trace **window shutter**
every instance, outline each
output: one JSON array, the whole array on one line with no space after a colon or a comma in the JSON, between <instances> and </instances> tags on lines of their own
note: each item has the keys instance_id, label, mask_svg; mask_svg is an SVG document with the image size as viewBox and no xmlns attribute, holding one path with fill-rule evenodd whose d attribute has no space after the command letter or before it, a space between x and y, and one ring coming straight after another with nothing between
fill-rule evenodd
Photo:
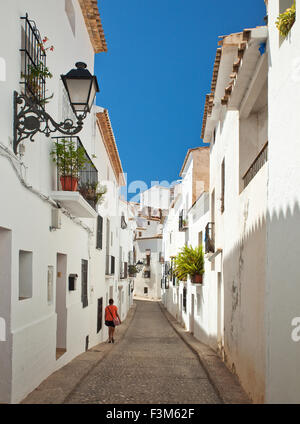
<instances>
[{"instance_id":1,"label":"window shutter","mask_svg":"<svg viewBox=\"0 0 300 424\"><path fill-rule=\"evenodd\" d=\"M82 260L81 275L81 283L82 287L81 298L83 306L83 308L87 307L88 305L88 261L86 260Z\"/></svg>"},{"instance_id":2,"label":"window shutter","mask_svg":"<svg viewBox=\"0 0 300 424\"><path fill-rule=\"evenodd\" d=\"M97 221L97 235L96 248L98 249L102 249L103 230L103 218L99 215L98 214Z\"/></svg>"}]
</instances>

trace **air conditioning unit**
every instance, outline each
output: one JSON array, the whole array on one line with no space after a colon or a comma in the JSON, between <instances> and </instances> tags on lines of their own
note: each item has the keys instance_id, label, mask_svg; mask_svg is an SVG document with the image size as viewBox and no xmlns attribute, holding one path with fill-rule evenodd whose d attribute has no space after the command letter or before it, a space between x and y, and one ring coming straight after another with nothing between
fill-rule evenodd
<instances>
[{"instance_id":1,"label":"air conditioning unit","mask_svg":"<svg viewBox=\"0 0 300 424\"><path fill-rule=\"evenodd\" d=\"M61 210L57 208L53 208L52 211L52 220L50 229L52 230L55 229L61 229Z\"/></svg>"}]
</instances>

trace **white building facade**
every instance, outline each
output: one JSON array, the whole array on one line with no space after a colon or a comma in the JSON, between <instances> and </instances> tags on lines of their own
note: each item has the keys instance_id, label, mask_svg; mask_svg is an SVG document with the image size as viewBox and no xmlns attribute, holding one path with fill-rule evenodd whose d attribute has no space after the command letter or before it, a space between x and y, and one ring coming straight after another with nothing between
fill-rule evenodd
<instances>
[{"instance_id":1,"label":"white building facade","mask_svg":"<svg viewBox=\"0 0 300 424\"><path fill-rule=\"evenodd\" d=\"M13 144L14 91L20 93L25 90L22 74L29 63L36 67L39 63L34 63L34 54L41 54L41 45L44 44L47 57L47 67L54 76L46 82L46 97L53 96L46 105L46 110L57 123L67 118L74 119L60 76L68 72L79 61L85 62L90 72L94 74L94 54L107 50L96 0L56 0L52 2L29 0L25 2L15 0L1 6L1 39L5 40L7 33L11 34L10 43L2 43L1 62L6 71L0 83L1 98L0 171L1 177L0 192L3 203L0 213L0 320L1 324L0 345L0 403L19 402L49 375L89 348L107 339L107 330L104 325L104 310L108 297L113 296L125 319L132 300L129 296L129 279L120 278L119 272L106 276L107 251L106 246L107 220L111 221L109 241L110 247L109 254L115 256L115 269L118 271L120 244L127 253L132 247L133 233L130 228L121 229L121 214L126 212L119 202L119 189L125 182L107 110L94 106L84 121L83 129L71 139L83 148L89 164L80 175L79 183L90 182L106 185L108 190L104 197L104 203L93 207L80 191L63 191L55 164L51 160L50 154L56 142L61 143L70 137L57 132L49 137L37 132L33 143L26 139L20 143L15 152ZM121 231L127 231L126 241Z\"/></svg>"}]
</instances>

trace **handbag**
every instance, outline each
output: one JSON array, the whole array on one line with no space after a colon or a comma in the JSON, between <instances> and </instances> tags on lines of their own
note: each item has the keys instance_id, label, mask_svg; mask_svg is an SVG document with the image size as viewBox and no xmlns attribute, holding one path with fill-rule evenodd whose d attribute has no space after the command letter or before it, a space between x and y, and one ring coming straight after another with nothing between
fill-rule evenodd
<instances>
[{"instance_id":1,"label":"handbag","mask_svg":"<svg viewBox=\"0 0 300 424\"><path fill-rule=\"evenodd\" d=\"M115 326L120 325L119 319L118 318L114 318L109 307L108 308L110 313L113 319L113 322Z\"/></svg>"}]
</instances>

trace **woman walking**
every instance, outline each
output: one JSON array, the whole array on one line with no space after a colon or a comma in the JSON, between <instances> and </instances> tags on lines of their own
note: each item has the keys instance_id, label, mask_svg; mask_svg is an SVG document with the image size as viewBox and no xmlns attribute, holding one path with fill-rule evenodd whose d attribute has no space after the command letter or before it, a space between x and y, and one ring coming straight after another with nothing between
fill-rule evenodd
<instances>
[{"instance_id":1,"label":"woman walking","mask_svg":"<svg viewBox=\"0 0 300 424\"><path fill-rule=\"evenodd\" d=\"M118 313L118 308L113 304L115 300L111 299L109 300L109 304L105 309L105 324L108 328L109 332L109 339L108 343L114 343L114 337L115 325L121 324L121 320Z\"/></svg>"}]
</instances>

